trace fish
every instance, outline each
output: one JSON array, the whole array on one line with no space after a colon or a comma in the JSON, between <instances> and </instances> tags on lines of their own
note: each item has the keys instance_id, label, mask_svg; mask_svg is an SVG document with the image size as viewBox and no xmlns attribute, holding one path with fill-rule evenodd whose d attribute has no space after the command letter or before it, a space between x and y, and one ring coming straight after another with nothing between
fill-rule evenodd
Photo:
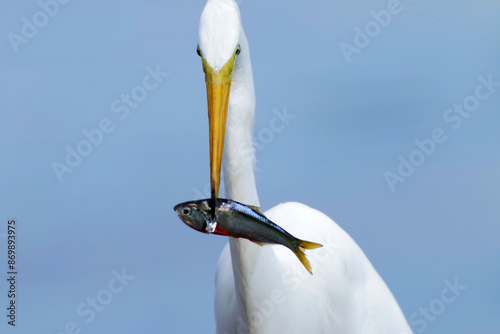
<instances>
[{"instance_id":1,"label":"fish","mask_svg":"<svg viewBox=\"0 0 500 334\"><path fill-rule=\"evenodd\" d=\"M303 240L296 238L281 227L270 220L263 214L259 207L247 205L232 200L221 198L216 198L215 217L212 216L214 212L210 206L214 199L205 199L201 200L184 202L176 205L174 208L179 217L185 224L199 232L247 239L261 246L268 244L280 244L290 249L297 257L309 273L312 274L311 266L305 254L305 250L318 248L323 246L321 244Z\"/></svg>"}]
</instances>

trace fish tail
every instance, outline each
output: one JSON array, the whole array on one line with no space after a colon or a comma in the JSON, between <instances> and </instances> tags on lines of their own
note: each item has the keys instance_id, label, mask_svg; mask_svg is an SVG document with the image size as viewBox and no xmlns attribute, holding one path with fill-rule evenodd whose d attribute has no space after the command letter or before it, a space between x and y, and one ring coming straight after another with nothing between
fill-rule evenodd
<instances>
[{"instance_id":1,"label":"fish tail","mask_svg":"<svg viewBox=\"0 0 500 334\"><path fill-rule=\"evenodd\" d=\"M297 251L294 251L295 254L306 269L312 276L312 271L310 263L305 254L305 250L308 249L312 249L322 247L322 245L317 243L310 242L302 240L299 240L299 247Z\"/></svg>"},{"instance_id":2,"label":"fish tail","mask_svg":"<svg viewBox=\"0 0 500 334\"><path fill-rule=\"evenodd\" d=\"M299 248L309 249L313 249L321 247L324 245L317 243L301 240L299 242Z\"/></svg>"}]
</instances>

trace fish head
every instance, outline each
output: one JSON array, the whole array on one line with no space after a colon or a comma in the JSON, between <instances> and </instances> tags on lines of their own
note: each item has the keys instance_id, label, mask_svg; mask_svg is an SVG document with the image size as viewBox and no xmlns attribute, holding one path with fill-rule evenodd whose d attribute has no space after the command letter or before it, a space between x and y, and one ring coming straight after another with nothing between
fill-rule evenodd
<instances>
[{"instance_id":1,"label":"fish head","mask_svg":"<svg viewBox=\"0 0 500 334\"><path fill-rule=\"evenodd\" d=\"M175 206L174 209L178 215L178 216L185 224L194 229L198 231L206 233L206 228L209 217L210 208L207 200L202 201L198 201L188 202L181 203Z\"/></svg>"}]
</instances>

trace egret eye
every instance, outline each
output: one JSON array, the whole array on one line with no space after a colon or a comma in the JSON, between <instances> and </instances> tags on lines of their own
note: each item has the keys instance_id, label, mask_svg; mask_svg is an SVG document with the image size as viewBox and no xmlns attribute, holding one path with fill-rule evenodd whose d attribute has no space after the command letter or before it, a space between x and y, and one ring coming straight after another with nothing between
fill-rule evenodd
<instances>
[{"instance_id":1,"label":"egret eye","mask_svg":"<svg viewBox=\"0 0 500 334\"><path fill-rule=\"evenodd\" d=\"M199 45L197 47L197 53L201 58L202 54L201 56L201 51Z\"/></svg>"},{"instance_id":2,"label":"egret eye","mask_svg":"<svg viewBox=\"0 0 500 334\"><path fill-rule=\"evenodd\" d=\"M190 215L191 211L191 208L187 207L185 207L184 209L183 207L182 214L186 215Z\"/></svg>"},{"instance_id":3,"label":"egret eye","mask_svg":"<svg viewBox=\"0 0 500 334\"><path fill-rule=\"evenodd\" d=\"M239 55L241 51L241 48L239 44L236 51L236 55Z\"/></svg>"}]
</instances>

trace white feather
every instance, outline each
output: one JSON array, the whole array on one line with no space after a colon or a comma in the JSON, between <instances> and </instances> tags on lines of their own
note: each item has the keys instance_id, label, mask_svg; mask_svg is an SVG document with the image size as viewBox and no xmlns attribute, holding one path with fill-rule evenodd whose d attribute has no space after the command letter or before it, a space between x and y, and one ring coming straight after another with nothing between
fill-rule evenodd
<instances>
[{"instance_id":1,"label":"white feather","mask_svg":"<svg viewBox=\"0 0 500 334\"><path fill-rule=\"evenodd\" d=\"M239 35L241 24L239 9L236 3L232 0L208 0L201 16L199 33L200 43L199 45L205 59L212 67L216 72L220 70L233 54L238 43Z\"/></svg>"}]
</instances>

